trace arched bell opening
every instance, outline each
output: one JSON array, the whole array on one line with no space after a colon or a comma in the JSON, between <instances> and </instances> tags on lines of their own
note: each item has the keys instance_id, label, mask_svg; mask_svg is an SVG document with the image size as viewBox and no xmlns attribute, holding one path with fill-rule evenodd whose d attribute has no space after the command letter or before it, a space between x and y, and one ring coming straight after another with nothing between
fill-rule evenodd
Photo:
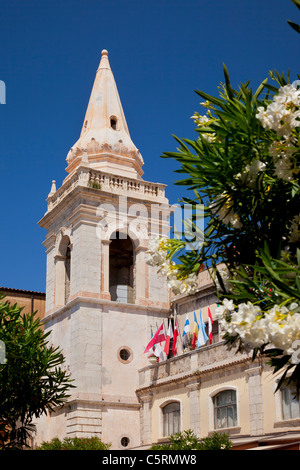
<instances>
[{"instance_id":1,"label":"arched bell opening","mask_svg":"<svg viewBox=\"0 0 300 470\"><path fill-rule=\"evenodd\" d=\"M57 307L61 307L67 303L70 297L71 281L71 245L70 238L65 234L61 239L58 249L58 252L55 258L56 270L56 276L55 299L55 303Z\"/></svg>"},{"instance_id":2,"label":"arched bell opening","mask_svg":"<svg viewBox=\"0 0 300 470\"><path fill-rule=\"evenodd\" d=\"M131 239L127 236L126 238L117 231L110 237L111 241L109 247L109 291L111 296L111 300L114 301L126 303L134 303L134 248Z\"/></svg>"}]
</instances>

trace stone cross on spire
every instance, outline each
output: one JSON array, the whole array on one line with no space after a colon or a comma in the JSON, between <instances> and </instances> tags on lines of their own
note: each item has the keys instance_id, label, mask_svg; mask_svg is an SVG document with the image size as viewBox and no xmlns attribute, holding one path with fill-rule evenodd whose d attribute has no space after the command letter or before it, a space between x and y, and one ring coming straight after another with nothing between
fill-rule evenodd
<instances>
[{"instance_id":1,"label":"stone cross on spire","mask_svg":"<svg viewBox=\"0 0 300 470\"><path fill-rule=\"evenodd\" d=\"M70 174L81 163L88 164L91 168L118 175L132 177L141 179L143 172L142 167L144 162L140 153L132 141L130 135L113 74L110 67L107 50L103 50L100 63L96 75L80 136L78 140L70 150L67 156L67 160L68 166L66 170Z\"/></svg>"}]
</instances>

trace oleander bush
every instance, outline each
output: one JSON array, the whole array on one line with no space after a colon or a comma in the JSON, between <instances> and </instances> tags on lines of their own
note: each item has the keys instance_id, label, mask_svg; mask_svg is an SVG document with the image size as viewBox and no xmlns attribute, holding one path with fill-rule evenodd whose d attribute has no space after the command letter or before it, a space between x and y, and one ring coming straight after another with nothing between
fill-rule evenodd
<instances>
[{"instance_id":1,"label":"oleander bush","mask_svg":"<svg viewBox=\"0 0 300 470\"><path fill-rule=\"evenodd\" d=\"M168 443L153 445L150 450L231 450L232 444L227 434L223 433L214 432L210 437L206 437L200 440L196 436L192 430L187 430L173 434L169 438L170 442Z\"/></svg>"},{"instance_id":2,"label":"oleander bush","mask_svg":"<svg viewBox=\"0 0 300 470\"><path fill-rule=\"evenodd\" d=\"M179 202L195 208L203 206L204 232L198 236L197 225L193 219L189 222L193 230L188 231L189 237L151 240L146 261L167 276L168 284L175 294L190 294L198 291L197 276L204 267L211 274L216 290L219 305L214 313L222 335L229 347L252 354L253 361L258 355L272 368L274 373L282 372L278 390L287 380L300 395L300 117L300 75L291 79L289 73L270 72L255 90L250 84L250 80L233 88L227 68L224 64L224 83L220 83L217 95L210 95L200 90L196 92L203 100L200 104L205 113L196 111L192 117L196 126L194 139L174 137L179 145L176 152L164 152L162 157L175 160L180 164L176 172L183 176L176 182L190 191L191 196L182 198ZM300 25L290 24L300 34ZM295 5L300 9L300 0L292 0ZM194 233L194 240L190 239L190 233Z\"/></svg>"},{"instance_id":3,"label":"oleander bush","mask_svg":"<svg viewBox=\"0 0 300 470\"><path fill-rule=\"evenodd\" d=\"M103 443L98 437L93 437L91 438L65 438L61 440L57 438L53 438L50 442L44 442L35 449L38 450L108 450L112 444Z\"/></svg>"},{"instance_id":4,"label":"oleander bush","mask_svg":"<svg viewBox=\"0 0 300 470\"><path fill-rule=\"evenodd\" d=\"M24 308L17 304L11 305L0 292L0 450L17 449L21 450L29 446L32 434L35 430L34 421L51 410L66 403L70 395L73 380L67 369L62 351L59 347L55 348L49 342L49 333L44 332L41 320L36 313L28 314L24 313Z\"/></svg>"}]
</instances>

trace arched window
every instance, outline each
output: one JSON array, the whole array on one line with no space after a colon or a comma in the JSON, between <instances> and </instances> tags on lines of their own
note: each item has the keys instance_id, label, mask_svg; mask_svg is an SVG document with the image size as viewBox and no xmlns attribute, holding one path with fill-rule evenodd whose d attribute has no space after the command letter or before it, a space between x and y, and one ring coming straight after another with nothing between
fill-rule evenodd
<instances>
[{"instance_id":1,"label":"arched window","mask_svg":"<svg viewBox=\"0 0 300 470\"><path fill-rule=\"evenodd\" d=\"M115 116L111 116L110 119L110 126L113 130L117 130L117 118Z\"/></svg>"},{"instance_id":2,"label":"arched window","mask_svg":"<svg viewBox=\"0 0 300 470\"><path fill-rule=\"evenodd\" d=\"M172 402L163 407L162 411L163 417L163 436L166 437L181 431L180 420L180 403L178 402Z\"/></svg>"},{"instance_id":3,"label":"arched window","mask_svg":"<svg viewBox=\"0 0 300 470\"><path fill-rule=\"evenodd\" d=\"M237 424L237 414L236 391L231 389L229 390L223 390L213 397L214 415L214 428L218 429L236 426Z\"/></svg>"},{"instance_id":4,"label":"arched window","mask_svg":"<svg viewBox=\"0 0 300 470\"><path fill-rule=\"evenodd\" d=\"M128 303L134 303L134 253L132 241L129 237L123 239L124 235L121 236L119 232L115 232L111 237L111 240L109 248L109 291L111 296L111 300L114 301Z\"/></svg>"},{"instance_id":5,"label":"arched window","mask_svg":"<svg viewBox=\"0 0 300 470\"><path fill-rule=\"evenodd\" d=\"M67 303L69 299L70 295L71 272L71 254L70 243L67 247L66 253L65 264L65 303Z\"/></svg>"},{"instance_id":6,"label":"arched window","mask_svg":"<svg viewBox=\"0 0 300 470\"><path fill-rule=\"evenodd\" d=\"M56 276L55 299L55 303L58 308L64 305L68 302L70 296L71 280L71 245L69 237L65 234L61 239L59 244L58 253L55 258L56 268Z\"/></svg>"}]
</instances>

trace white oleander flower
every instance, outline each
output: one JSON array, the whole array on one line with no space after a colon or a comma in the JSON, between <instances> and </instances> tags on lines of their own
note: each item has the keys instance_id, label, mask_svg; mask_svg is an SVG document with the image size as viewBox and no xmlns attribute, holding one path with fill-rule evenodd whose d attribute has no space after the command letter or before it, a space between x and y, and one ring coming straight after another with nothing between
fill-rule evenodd
<instances>
[{"instance_id":1,"label":"white oleander flower","mask_svg":"<svg viewBox=\"0 0 300 470\"><path fill-rule=\"evenodd\" d=\"M222 304L218 306L217 307L215 312L216 318L220 319L229 313L234 311L234 305L233 300L229 300L225 298L225 299L222 300Z\"/></svg>"},{"instance_id":2,"label":"white oleander flower","mask_svg":"<svg viewBox=\"0 0 300 470\"><path fill-rule=\"evenodd\" d=\"M297 169L295 158L294 160L293 155L297 150L296 143L294 139L286 139L282 141L276 141L271 144L269 148L269 152L273 159L275 169L274 170L274 175L283 180L288 181L293 181L295 178L295 174L298 173L298 167Z\"/></svg>"},{"instance_id":3,"label":"white oleander flower","mask_svg":"<svg viewBox=\"0 0 300 470\"><path fill-rule=\"evenodd\" d=\"M268 329L270 342L276 347L283 350L284 354L292 354L293 350L292 344L296 340L300 338L300 314L294 311L290 308L295 305L291 305L289 309L285 307L281 307L276 305L265 315L266 319L266 326Z\"/></svg>"},{"instance_id":4,"label":"white oleander flower","mask_svg":"<svg viewBox=\"0 0 300 470\"><path fill-rule=\"evenodd\" d=\"M285 137L289 137L295 127L299 127L300 123L299 119L300 115L300 110L296 108L300 107L300 91L291 85L287 85L280 88L277 95L274 96L273 100L266 108L262 107L258 107L256 116L264 128L275 130L279 136Z\"/></svg>"},{"instance_id":5,"label":"white oleander flower","mask_svg":"<svg viewBox=\"0 0 300 470\"><path fill-rule=\"evenodd\" d=\"M278 178L288 182L292 181L296 178L295 177L293 169L293 163L289 157L285 155L278 159L273 162L275 167L274 171L274 175L278 177Z\"/></svg>"},{"instance_id":6,"label":"white oleander flower","mask_svg":"<svg viewBox=\"0 0 300 470\"><path fill-rule=\"evenodd\" d=\"M197 279L197 275L193 273L189 275L185 278L181 280L179 270L174 262L167 257L168 253L165 239L159 238L150 239L148 251L145 254L145 259L148 264L152 266L157 267L159 272L166 277L168 285L173 291L175 295L180 294L190 294L195 292L198 288Z\"/></svg>"},{"instance_id":7,"label":"white oleander flower","mask_svg":"<svg viewBox=\"0 0 300 470\"><path fill-rule=\"evenodd\" d=\"M300 90L296 88L291 84L289 84L280 88L277 95L274 97L274 101L286 104L291 104L299 108L300 104Z\"/></svg>"},{"instance_id":8,"label":"white oleander flower","mask_svg":"<svg viewBox=\"0 0 300 470\"><path fill-rule=\"evenodd\" d=\"M243 225L238 215L234 213L232 205L232 201L230 197L224 191L221 195L217 196L214 202L210 204L210 208L213 214L214 214L220 218L222 222L226 225L231 224L235 228L241 228Z\"/></svg>"},{"instance_id":9,"label":"white oleander flower","mask_svg":"<svg viewBox=\"0 0 300 470\"><path fill-rule=\"evenodd\" d=\"M264 128L271 128L271 119L267 111L264 107L261 106L257 108L257 112L256 117L261 123Z\"/></svg>"},{"instance_id":10,"label":"white oleander flower","mask_svg":"<svg viewBox=\"0 0 300 470\"><path fill-rule=\"evenodd\" d=\"M167 253L166 249L165 248L165 243L164 239L160 238L156 238L150 239L149 243L149 247L146 253L145 254L145 259L148 264L154 266L160 266L166 261Z\"/></svg>"},{"instance_id":11,"label":"white oleander flower","mask_svg":"<svg viewBox=\"0 0 300 470\"><path fill-rule=\"evenodd\" d=\"M222 280L226 291L230 291L232 290L232 286L230 282L231 276L230 278L230 274L227 268L222 268L217 270ZM215 277L214 281L218 290L221 290L221 286L217 277Z\"/></svg>"},{"instance_id":12,"label":"white oleander flower","mask_svg":"<svg viewBox=\"0 0 300 470\"><path fill-rule=\"evenodd\" d=\"M229 309L225 306L223 301L223 306L218 307L216 313L223 331L232 336L238 335L246 351L267 344L272 344L274 347L282 350L284 354L293 355L295 341L300 339L300 305L294 302L289 307L276 305L271 308L268 312L263 313L259 306L252 305L250 302L241 304L232 312L233 304L229 305ZM230 321L226 321L225 315L231 313Z\"/></svg>"},{"instance_id":13,"label":"white oleander flower","mask_svg":"<svg viewBox=\"0 0 300 470\"><path fill-rule=\"evenodd\" d=\"M216 119L212 117L208 117L207 115L202 116L197 113L197 112L192 116L191 117L197 126L197 127L201 128L202 127L209 126L211 122L212 122ZM209 142L214 142L216 138L214 133L204 132L200 135ZM199 103L204 106L205 104L203 103Z\"/></svg>"},{"instance_id":14,"label":"white oleander flower","mask_svg":"<svg viewBox=\"0 0 300 470\"><path fill-rule=\"evenodd\" d=\"M254 186L257 178L258 173L265 170L266 168L266 164L256 159L251 164L247 164L242 172L235 175L234 177L236 180L240 180L242 184L246 184L247 186L252 187Z\"/></svg>"}]
</instances>

